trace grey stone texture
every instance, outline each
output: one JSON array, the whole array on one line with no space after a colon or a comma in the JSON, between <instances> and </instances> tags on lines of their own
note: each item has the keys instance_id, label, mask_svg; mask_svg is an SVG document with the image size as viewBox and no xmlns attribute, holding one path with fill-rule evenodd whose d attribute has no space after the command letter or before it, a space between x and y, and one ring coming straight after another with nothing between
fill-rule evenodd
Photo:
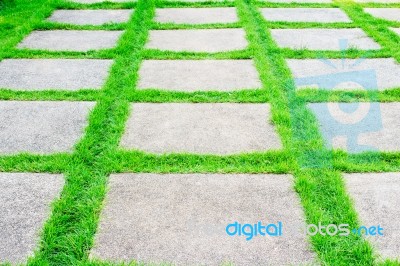
<instances>
[{"instance_id":1,"label":"grey stone texture","mask_svg":"<svg viewBox=\"0 0 400 266\"><path fill-rule=\"evenodd\" d=\"M313 262L314 257L310 250L305 235L296 231L305 225L300 201L292 188L292 177L288 175L200 174L115 174L110 177L109 189L91 257L104 260L128 262L134 260L140 263L160 263L176 265L232 265L264 265L301 265ZM236 221L243 223L256 223L260 221L264 224L282 222L284 235L279 237L265 236L256 236L248 242L243 236L228 236L224 230L227 225Z\"/></svg>"},{"instance_id":2,"label":"grey stone texture","mask_svg":"<svg viewBox=\"0 0 400 266\"><path fill-rule=\"evenodd\" d=\"M51 203L59 197L64 183L63 175L51 174L21 173L0 173L0 238L0 263L22 264L27 262L28 257L32 256L35 250L39 249L39 240L42 229L51 212Z\"/></svg>"},{"instance_id":3,"label":"grey stone texture","mask_svg":"<svg viewBox=\"0 0 400 266\"><path fill-rule=\"evenodd\" d=\"M378 58L376 59L348 59L344 60L340 59L331 59L327 62L322 60L314 59L288 59L287 61L288 65L292 72L294 78L302 80L303 79L308 79L310 84L306 86L298 85L299 89L303 88L336 89L348 90L349 89L365 89L365 87L353 81L360 79L364 82L368 76L376 76L376 87L368 89L377 89L382 90L389 89L400 88L400 65L392 58ZM318 85L320 83L329 84L332 79L334 79L333 86L324 88ZM345 75L347 80L352 80L348 82L340 82L340 75Z\"/></svg>"},{"instance_id":4,"label":"grey stone texture","mask_svg":"<svg viewBox=\"0 0 400 266\"><path fill-rule=\"evenodd\" d=\"M297 22L317 22L321 23L340 22L352 22L349 18L341 9L337 8L262 8L261 12L267 21L274 21Z\"/></svg>"},{"instance_id":5,"label":"grey stone texture","mask_svg":"<svg viewBox=\"0 0 400 266\"><path fill-rule=\"evenodd\" d=\"M319 122L323 136L336 135L332 140L332 148L348 150L350 138L356 138L358 146L371 147L377 151L396 152L400 151L400 103L376 103L372 102L356 103L317 103L309 104L310 108L316 116ZM339 130L338 125L343 126L346 130L347 136L341 135L336 136ZM328 108L329 113L321 112L325 109L324 105ZM380 108L374 108L377 104ZM325 139L326 143L331 140ZM354 150L349 152L359 152ZM335 122L327 122L333 120Z\"/></svg>"},{"instance_id":6,"label":"grey stone texture","mask_svg":"<svg viewBox=\"0 0 400 266\"><path fill-rule=\"evenodd\" d=\"M383 229L384 236L367 236L367 238L375 247L382 259L400 259L400 232L398 229L400 226L400 195L400 173L356 173L354 174L344 174L344 178L346 183L347 189L355 204L355 207L360 218L362 225L367 226L376 226L380 225Z\"/></svg>"},{"instance_id":7,"label":"grey stone texture","mask_svg":"<svg viewBox=\"0 0 400 266\"><path fill-rule=\"evenodd\" d=\"M400 35L400 28L389 28L397 34Z\"/></svg>"},{"instance_id":8,"label":"grey stone texture","mask_svg":"<svg viewBox=\"0 0 400 266\"><path fill-rule=\"evenodd\" d=\"M200 24L223 23L233 23L239 20L236 12L236 8L230 7L225 8L160 8L156 9L156 14L155 21L162 23L190 24Z\"/></svg>"},{"instance_id":9,"label":"grey stone texture","mask_svg":"<svg viewBox=\"0 0 400 266\"><path fill-rule=\"evenodd\" d=\"M137 2L137 0L68 0L68 1L77 3L88 4L100 3L107 2L117 3L132 2Z\"/></svg>"},{"instance_id":10,"label":"grey stone texture","mask_svg":"<svg viewBox=\"0 0 400 266\"><path fill-rule=\"evenodd\" d=\"M245 35L245 31L242 29L191 29L189 30L154 30L150 31L150 37L148 42L146 48L163 50L174 51L207 52L220 52L245 49L248 44Z\"/></svg>"},{"instance_id":11,"label":"grey stone texture","mask_svg":"<svg viewBox=\"0 0 400 266\"><path fill-rule=\"evenodd\" d=\"M87 124L87 119L90 109L93 108L95 103L91 102L47 102L37 101L33 102L25 101L0 101L0 154L13 154L27 152L38 154L45 154L57 152L69 152L82 135Z\"/></svg>"},{"instance_id":12,"label":"grey stone texture","mask_svg":"<svg viewBox=\"0 0 400 266\"><path fill-rule=\"evenodd\" d=\"M396 21L400 22L400 8L364 8L364 11L370 14L375 17L380 18L385 20Z\"/></svg>"},{"instance_id":13,"label":"grey stone texture","mask_svg":"<svg viewBox=\"0 0 400 266\"><path fill-rule=\"evenodd\" d=\"M375 49L380 49L380 46L372 39L365 34L361 29L356 28L354 29L275 29L271 30L272 36L280 47L284 48L299 49L322 50L342 50L339 44L340 40L347 40L348 44L348 48L355 48L364 50Z\"/></svg>"},{"instance_id":14,"label":"grey stone texture","mask_svg":"<svg viewBox=\"0 0 400 266\"><path fill-rule=\"evenodd\" d=\"M132 105L132 113L127 123L125 133L121 142L122 148L135 149L153 153L189 153L212 154L229 154L266 151L270 149L281 149L281 143L273 125L269 123L270 115L270 108L268 104L205 103L207 104L177 103L156 104L148 103L137 103Z\"/></svg>"},{"instance_id":15,"label":"grey stone texture","mask_svg":"<svg viewBox=\"0 0 400 266\"><path fill-rule=\"evenodd\" d=\"M34 31L19 44L17 48L24 48L41 50L60 51L76 51L85 52L90 50L109 49L115 47L120 36L122 35L123 31L114 31L92 30L50 30L48 31Z\"/></svg>"},{"instance_id":16,"label":"grey stone texture","mask_svg":"<svg viewBox=\"0 0 400 266\"><path fill-rule=\"evenodd\" d=\"M147 60L143 62L139 72L139 77L138 89L158 88L165 90L185 91L189 92L198 91L229 91L245 89L256 89L262 86L256 69L252 60Z\"/></svg>"},{"instance_id":17,"label":"grey stone texture","mask_svg":"<svg viewBox=\"0 0 400 266\"><path fill-rule=\"evenodd\" d=\"M0 88L31 91L34 90L47 90L51 89L58 90L69 90L73 91L81 89L100 89L103 85L108 75L109 70L113 62L112 60L80 59L7 59L0 62Z\"/></svg>"},{"instance_id":18,"label":"grey stone texture","mask_svg":"<svg viewBox=\"0 0 400 266\"><path fill-rule=\"evenodd\" d=\"M71 24L80 25L100 25L108 23L123 23L128 21L134 10L128 9L122 9L120 10L58 10L54 11L52 15L48 19L48 21L54 22Z\"/></svg>"}]
</instances>

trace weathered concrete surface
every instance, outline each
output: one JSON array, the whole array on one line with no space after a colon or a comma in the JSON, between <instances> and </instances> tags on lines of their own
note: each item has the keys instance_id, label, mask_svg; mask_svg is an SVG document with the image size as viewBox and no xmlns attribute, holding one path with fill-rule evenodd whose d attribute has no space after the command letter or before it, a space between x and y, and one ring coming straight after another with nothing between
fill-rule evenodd
<instances>
[{"instance_id":1,"label":"weathered concrete surface","mask_svg":"<svg viewBox=\"0 0 400 266\"><path fill-rule=\"evenodd\" d=\"M246 104L224 103L197 104L175 103L157 104L147 103L137 103L132 105L132 112L126 126L125 133L121 142L123 148L141 150L154 153L176 153L225 154L241 153L261 151L281 148L281 142L274 128L270 123L270 109L268 104Z\"/></svg>"},{"instance_id":2,"label":"weathered concrete surface","mask_svg":"<svg viewBox=\"0 0 400 266\"><path fill-rule=\"evenodd\" d=\"M73 91L81 89L100 89L104 84L113 61L109 60L83 59L7 59L0 62L0 88L31 91L32 90L46 90L50 89L59 90L69 90Z\"/></svg>"},{"instance_id":3,"label":"weathered concrete surface","mask_svg":"<svg viewBox=\"0 0 400 266\"><path fill-rule=\"evenodd\" d=\"M45 222L49 217L51 209L50 205L60 195L64 182L63 176L55 174L19 173L0 173L0 251L0 263L8 262L14 264L19 264L26 263L28 257L32 256L35 250L39 248L39 240L42 229Z\"/></svg>"},{"instance_id":4,"label":"weathered concrete surface","mask_svg":"<svg viewBox=\"0 0 400 266\"><path fill-rule=\"evenodd\" d=\"M313 256L309 249L305 236L297 231L305 225L299 200L292 187L291 175L269 175L175 174L164 175L154 174L117 174L110 177L109 189L91 256L104 260L128 262L134 260L140 263L164 263L176 265L221 265L231 262L235 265L302 265L313 261ZM277 237L257 235L247 242L244 236L228 236L224 227L236 221L243 223L256 223L260 221L264 224L283 222L284 235Z\"/></svg>"},{"instance_id":5,"label":"weathered concrete surface","mask_svg":"<svg viewBox=\"0 0 400 266\"><path fill-rule=\"evenodd\" d=\"M337 8L262 8L261 12L267 21L274 21L297 22L317 22L322 23L345 22L352 22L349 18L341 9Z\"/></svg>"},{"instance_id":6,"label":"weathered concrete surface","mask_svg":"<svg viewBox=\"0 0 400 266\"><path fill-rule=\"evenodd\" d=\"M293 77L298 80L298 88L313 87L323 89L340 89L344 90L351 89L377 89L382 90L389 89L400 88L400 65L392 58L376 58L372 59L347 59L343 61L342 59L330 59L326 62L318 59L288 59L287 63L292 72ZM332 86L323 88L318 84L332 84ZM372 77L373 82L360 85ZM308 80L309 85L301 85L303 80ZM357 84L355 81L361 81ZM343 76L342 81L340 76Z\"/></svg>"},{"instance_id":7,"label":"weathered concrete surface","mask_svg":"<svg viewBox=\"0 0 400 266\"><path fill-rule=\"evenodd\" d=\"M25 152L44 154L59 152L70 152L75 144L82 136L87 123L87 119L89 112L94 106L94 102L55 102L29 101L0 101L0 154L13 154Z\"/></svg>"},{"instance_id":8,"label":"weathered concrete surface","mask_svg":"<svg viewBox=\"0 0 400 266\"><path fill-rule=\"evenodd\" d=\"M150 36L146 48L163 50L174 51L208 52L220 52L245 49L248 44L245 35L245 31L242 29L192 29L188 30L154 30L150 31Z\"/></svg>"},{"instance_id":9,"label":"weathered concrete surface","mask_svg":"<svg viewBox=\"0 0 400 266\"><path fill-rule=\"evenodd\" d=\"M299 49L322 50L342 50L339 44L340 40L346 40L348 43L348 48L355 48L364 50L375 49L380 49L380 46L372 39L365 34L361 29L356 28L354 29L275 29L271 30L272 36L280 47L284 48Z\"/></svg>"},{"instance_id":10,"label":"weathered concrete surface","mask_svg":"<svg viewBox=\"0 0 400 266\"><path fill-rule=\"evenodd\" d=\"M225 8L160 8L156 9L156 14L155 21L162 23L190 24L199 24L222 23L233 23L238 21L238 17L236 12L236 8L230 7Z\"/></svg>"},{"instance_id":11,"label":"weathered concrete surface","mask_svg":"<svg viewBox=\"0 0 400 266\"><path fill-rule=\"evenodd\" d=\"M314 112L320 124L321 130L326 142L332 141L332 146L337 149L349 150L350 138L355 138L357 141L357 145L368 147L368 150L385 151L400 151L400 140L399 136L400 120L400 103L373 103L366 102L364 103L317 103L309 104L310 109ZM344 129L344 135L340 135L338 131ZM331 140L326 136L337 136ZM358 152L355 148L352 152Z\"/></svg>"},{"instance_id":12,"label":"weathered concrete surface","mask_svg":"<svg viewBox=\"0 0 400 266\"><path fill-rule=\"evenodd\" d=\"M54 11L52 15L48 19L48 21L55 22L72 24L79 25L100 25L108 23L120 23L127 22L132 14L133 10L126 9L124 10L58 10Z\"/></svg>"},{"instance_id":13,"label":"weathered concrete surface","mask_svg":"<svg viewBox=\"0 0 400 266\"><path fill-rule=\"evenodd\" d=\"M50 30L48 31L34 31L19 44L17 48L22 48L57 51L76 51L85 52L90 50L109 49L115 47L120 36L122 35L123 31L83 30Z\"/></svg>"},{"instance_id":14,"label":"weathered concrete surface","mask_svg":"<svg viewBox=\"0 0 400 266\"><path fill-rule=\"evenodd\" d=\"M387 20L396 21L400 22L400 8L364 8L364 11L370 14L375 17Z\"/></svg>"},{"instance_id":15,"label":"weathered concrete surface","mask_svg":"<svg viewBox=\"0 0 400 266\"><path fill-rule=\"evenodd\" d=\"M157 88L165 90L185 91L189 92L198 91L231 91L243 89L256 89L262 86L256 69L252 60L147 60L143 62L139 72L139 80L138 89Z\"/></svg>"},{"instance_id":16,"label":"weathered concrete surface","mask_svg":"<svg viewBox=\"0 0 400 266\"><path fill-rule=\"evenodd\" d=\"M346 183L348 192L354 201L356 209L361 221L361 224L368 227L380 225L383 230L383 236L367 236L367 238L376 248L378 253L385 259L400 259L400 232L398 229L400 226L400 195L400 173L357 173L353 174L344 174L344 179Z\"/></svg>"}]
</instances>

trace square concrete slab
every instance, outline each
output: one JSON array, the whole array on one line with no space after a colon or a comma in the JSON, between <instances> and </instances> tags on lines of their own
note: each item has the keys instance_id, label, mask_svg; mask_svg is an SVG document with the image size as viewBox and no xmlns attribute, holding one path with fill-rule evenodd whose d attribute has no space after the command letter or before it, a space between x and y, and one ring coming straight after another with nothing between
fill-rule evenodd
<instances>
[{"instance_id":1,"label":"square concrete slab","mask_svg":"<svg viewBox=\"0 0 400 266\"><path fill-rule=\"evenodd\" d=\"M108 72L113 62L112 60L78 59L8 59L0 62L0 88L19 90L46 90L50 89L61 90L69 90L73 91L81 89L100 89L103 85L108 75Z\"/></svg>"},{"instance_id":2,"label":"square concrete slab","mask_svg":"<svg viewBox=\"0 0 400 266\"><path fill-rule=\"evenodd\" d=\"M0 154L13 154L27 152L38 154L45 154L57 152L70 152L75 144L82 136L87 123L87 119L89 112L94 106L95 102L49 102L9 101L0 101Z\"/></svg>"},{"instance_id":3,"label":"square concrete slab","mask_svg":"<svg viewBox=\"0 0 400 266\"><path fill-rule=\"evenodd\" d=\"M182 265L304 265L314 260L305 236L295 231L305 226L299 199L292 188L292 177L288 175L262 175L184 174L171 174L167 175L151 174L117 174L110 177L109 190L91 256L104 260L129 262L133 260L143 264ZM282 222L282 236L255 236L248 242L244 236L229 236L225 230L226 226L236 221L243 224L248 223L253 224L259 222L266 224Z\"/></svg>"},{"instance_id":4,"label":"square concrete slab","mask_svg":"<svg viewBox=\"0 0 400 266\"><path fill-rule=\"evenodd\" d=\"M297 84L297 88L315 88L332 90L337 89L347 90L348 89L376 89L383 90L387 89L400 88L400 65L392 58L383 58L381 59L331 59L327 60L309 59L300 60L294 59L287 60L288 65ZM372 78L372 83L367 81Z\"/></svg>"},{"instance_id":5,"label":"square concrete slab","mask_svg":"<svg viewBox=\"0 0 400 266\"><path fill-rule=\"evenodd\" d=\"M341 9L337 8L262 8L261 11L264 17L268 21L274 21L297 22L318 22L322 23L345 22L352 22L349 18Z\"/></svg>"},{"instance_id":6,"label":"square concrete slab","mask_svg":"<svg viewBox=\"0 0 400 266\"><path fill-rule=\"evenodd\" d=\"M124 135L121 142L122 148L136 149L154 153L189 153L212 154L230 154L265 151L271 149L281 149L281 143L273 125L269 122L270 116L270 108L268 104L246 104L224 103L207 104L177 103L160 104L142 103L137 103L132 105L132 113L127 123Z\"/></svg>"},{"instance_id":7,"label":"square concrete slab","mask_svg":"<svg viewBox=\"0 0 400 266\"><path fill-rule=\"evenodd\" d=\"M77 3L90 4L97 3L110 2L114 3L131 2L137 2L137 0L68 0L68 1Z\"/></svg>"},{"instance_id":8,"label":"square concrete slab","mask_svg":"<svg viewBox=\"0 0 400 266\"><path fill-rule=\"evenodd\" d=\"M355 103L331 103L319 103L309 104L310 109L312 110L318 120L322 134L325 140L327 147L346 150L350 153L358 153L364 151L376 151L389 152L400 151L400 103L377 103L373 102Z\"/></svg>"},{"instance_id":9,"label":"square concrete slab","mask_svg":"<svg viewBox=\"0 0 400 266\"><path fill-rule=\"evenodd\" d=\"M147 60L143 62L139 72L139 78L138 89L157 88L165 90L194 92L192 91L231 91L245 89L256 89L262 86L258 73L252 60Z\"/></svg>"},{"instance_id":10,"label":"square concrete slab","mask_svg":"<svg viewBox=\"0 0 400 266\"><path fill-rule=\"evenodd\" d=\"M398 21L400 22L400 8L365 8L364 11L370 14L375 17L380 18L385 20Z\"/></svg>"},{"instance_id":11,"label":"square concrete slab","mask_svg":"<svg viewBox=\"0 0 400 266\"><path fill-rule=\"evenodd\" d=\"M52 202L59 197L64 183L63 175L47 174L23 173L0 173L0 238L0 263L22 264L27 262L28 257L32 256L35 250L39 247L40 235L44 224L50 215Z\"/></svg>"},{"instance_id":12,"label":"square concrete slab","mask_svg":"<svg viewBox=\"0 0 400 266\"><path fill-rule=\"evenodd\" d=\"M389 28L397 34L400 35L400 28Z\"/></svg>"},{"instance_id":13,"label":"square concrete slab","mask_svg":"<svg viewBox=\"0 0 400 266\"><path fill-rule=\"evenodd\" d=\"M90 50L107 49L115 47L120 36L122 35L123 31L83 30L51 30L49 31L34 31L19 44L17 48L23 48L56 51L78 51L85 52Z\"/></svg>"},{"instance_id":14,"label":"square concrete slab","mask_svg":"<svg viewBox=\"0 0 400 266\"><path fill-rule=\"evenodd\" d=\"M248 45L245 32L243 29L196 29L192 30L154 30L150 31L150 38L145 48L173 51L207 52L220 52L245 49Z\"/></svg>"},{"instance_id":15,"label":"square concrete slab","mask_svg":"<svg viewBox=\"0 0 400 266\"><path fill-rule=\"evenodd\" d=\"M344 178L346 183L347 189L354 201L356 209L362 224L367 227L380 225L383 230L383 236L367 236L367 238L376 248L378 253L385 259L400 259L400 232L398 229L400 226L400 196L400 173L357 173L355 174L344 174Z\"/></svg>"},{"instance_id":16,"label":"square concrete slab","mask_svg":"<svg viewBox=\"0 0 400 266\"><path fill-rule=\"evenodd\" d=\"M48 19L48 21L55 22L71 24L80 25L100 25L108 23L120 23L127 22L132 14L134 10L56 10Z\"/></svg>"},{"instance_id":17,"label":"square concrete slab","mask_svg":"<svg viewBox=\"0 0 400 266\"><path fill-rule=\"evenodd\" d=\"M199 24L222 23L233 23L239 21L235 8L231 7L225 8L160 8L156 9L156 14L155 21L162 23L190 24Z\"/></svg>"},{"instance_id":18,"label":"square concrete slab","mask_svg":"<svg viewBox=\"0 0 400 266\"><path fill-rule=\"evenodd\" d=\"M380 46L374 40L369 37L360 29L356 28L357 29L275 29L271 30L272 36L280 47L284 48L299 49L322 50L341 50L340 41L346 40L348 48L355 48L364 50L375 49L380 49Z\"/></svg>"}]
</instances>

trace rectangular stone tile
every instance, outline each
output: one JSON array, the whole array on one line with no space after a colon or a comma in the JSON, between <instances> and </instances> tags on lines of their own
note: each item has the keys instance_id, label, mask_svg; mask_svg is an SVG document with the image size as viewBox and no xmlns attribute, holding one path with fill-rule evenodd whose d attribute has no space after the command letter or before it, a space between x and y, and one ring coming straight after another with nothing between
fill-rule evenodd
<instances>
[{"instance_id":1,"label":"rectangular stone tile","mask_svg":"<svg viewBox=\"0 0 400 266\"><path fill-rule=\"evenodd\" d=\"M369 37L360 29L354 29L275 29L271 30L272 35L278 45L283 48L298 49L323 50L341 50L340 43L341 40L346 40L348 44L348 48L355 48L363 50L376 49L380 49L380 46L374 40Z\"/></svg>"},{"instance_id":2,"label":"rectangular stone tile","mask_svg":"<svg viewBox=\"0 0 400 266\"><path fill-rule=\"evenodd\" d=\"M120 36L122 35L123 31L83 30L50 30L48 31L34 31L19 44L17 48L23 48L56 51L76 51L85 52L90 50L109 49L115 47Z\"/></svg>"},{"instance_id":3,"label":"rectangular stone tile","mask_svg":"<svg viewBox=\"0 0 400 266\"><path fill-rule=\"evenodd\" d=\"M108 72L113 62L112 60L80 59L7 59L0 62L0 88L19 90L46 90L50 89L61 90L69 90L73 91L81 89L100 89L103 85L108 75Z\"/></svg>"},{"instance_id":4,"label":"rectangular stone tile","mask_svg":"<svg viewBox=\"0 0 400 266\"><path fill-rule=\"evenodd\" d=\"M162 23L190 24L199 24L222 23L233 23L239 20L236 12L236 8L230 7L225 8L160 8L156 9L156 14L155 21Z\"/></svg>"},{"instance_id":5,"label":"rectangular stone tile","mask_svg":"<svg viewBox=\"0 0 400 266\"><path fill-rule=\"evenodd\" d=\"M273 126L269 121L270 117L270 108L268 104L246 104L224 103L209 104L175 103L158 104L146 103L132 104L132 113L127 123L125 133L121 142L122 148L142 150L153 153L189 153L212 154L230 154L262 151L281 148L280 140Z\"/></svg>"},{"instance_id":6,"label":"rectangular stone tile","mask_svg":"<svg viewBox=\"0 0 400 266\"><path fill-rule=\"evenodd\" d=\"M372 16L386 20L396 21L400 22L400 8L365 8L364 11L372 15Z\"/></svg>"},{"instance_id":7,"label":"rectangular stone tile","mask_svg":"<svg viewBox=\"0 0 400 266\"><path fill-rule=\"evenodd\" d=\"M146 48L173 51L207 52L220 52L245 49L248 44L245 35L245 31L242 29L194 29L192 30L154 30L150 31L150 36Z\"/></svg>"},{"instance_id":8,"label":"rectangular stone tile","mask_svg":"<svg viewBox=\"0 0 400 266\"><path fill-rule=\"evenodd\" d=\"M337 8L262 8L261 12L267 21L274 21L297 22L318 22L322 23L339 22L352 22L349 18L341 9Z\"/></svg>"},{"instance_id":9,"label":"rectangular stone tile","mask_svg":"<svg viewBox=\"0 0 400 266\"><path fill-rule=\"evenodd\" d=\"M310 250L305 236L297 231L305 225L299 199L292 188L292 177L288 175L198 174L117 174L111 176L106 201L91 257L114 262L129 262L134 260L140 263L147 263L181 265L232 265L267 265L302 265L313 262L314 257ZM260 221L263 225L282 222L282 236L264 236L258 235L247 241L245 236L230 236L225 232L227 225L236 222L253 224ZM229 231L234 234L234 228L230 227Z\"/></svg>"},{"instance_id":10,"label":"rectangular stone tile","mask_svg":"<svg viewBox=\"0 0 400 266\"><path fill-rule=\"evenodd\" d=\"M344 179L346 183L347 189L354 201L356 210L360 218L362 225L369 227L380 225L383 230L383 236L366 236L369 241L375 246L376 250L383 259L396 259L400 260L400 232L398 229L400 226L400 196L400 173L356 173L354 174L344 174Z\"/></svg>"},{"instance_id":11,"label":"rectangular stone tile","mask_svg":"<svg viewBox=\"0 0 400 266\"><path fill-rule=\"evenodd\" d=\"M94 107L94 102L50 102L37 101L33 102L25 101L0 101L0 154L13 154L27 152L38 154L45 154L59 152L70 152L75 144L82 136L87 125L87 119L90 109Z\"/></svg>"},{"instance_id":12,"label":"rectangular stone tile","mask_svg":"<svg viewBox=\"0 0 400 266\"><path fill-rule=\"evenodd\" d=\"M34 251L39 248L40 234L42 231L43 226L50 215L52 201L59 197L64 183L63 175L51 174L21 173L0 173L0 251L0 263L22 264L27 262L28 257L33 256Z\"/></svg>"},{"instance_id":13,"label":"rectangular stone tile","mask_svg":"<svg viewBox=\"0 0 400 266\"><path fill-rule=\"evenodd\" d=\"M400 152L400 103L387 103L365 102L363 103L317 103L309 104L310 110L315 114L320 126L327 147L346 150L350 153L357 153L365 151Z\"/></svg>"},{"instance_id":14,"label":"rectangular stone tile","mask_svg":"<svg viewBox=\"0 0 400 266\"><path fill-rule=\"evenodd\" d=\"M335 89L340 89L344 90L351 89L365 89L369 90L374 89L384 90L387 89L400 88L400 65L392 58L378 58L376 59L345 59L347 60L337 59L322 60L314 59L288 59L287 62L290 69L299 89L304 88Z\"/></svg>"},{"instance_id":15,"label":"rectangular stone tile","mask_svg":"<svg viewBox=\"0 0 400 266\"><path fill-rule=\"evenodd\" d=\"M245 89L256 89L262 86L256 69L252 60L147 60L143 62L139 72L139 78L138 89L142 89L157 88L165 90L194 92L192 91L231 91Z\"/></svg>"},{"instance_id":16,"label":"rectangular stone tile","mask_svg":"<svg viewBox=\"0 0 400 266\"><path fill-rule=\"evenodd\" d=\"M397 34L400 35L400 28L389 28Z\"/></svg>"},{"instance_id":17,"label":"rectangular stone tile","mask_svg":"<svg viewBox=\"0 0 400 266\"><path fill-rule=\"evenodd\" d=\"M132 2L137 2L137 0L68 0L68 1L77 3L88 4L100 3L109 2L115 3Z\"/></svg>"},{"instance_id":18,"label":"rectangular stone tile","mask_svg":"<svg viewBox=\"0 0 400 266\"><path fill-rule=\"evenodd\" d=\"M127 10L58 10L54 11L52 15L48 19L48 21L54 22L71 24L80 25L100 25L108 23L123 23L128 21L134 10L125 9Z\"/></svg>"}]
</instances>

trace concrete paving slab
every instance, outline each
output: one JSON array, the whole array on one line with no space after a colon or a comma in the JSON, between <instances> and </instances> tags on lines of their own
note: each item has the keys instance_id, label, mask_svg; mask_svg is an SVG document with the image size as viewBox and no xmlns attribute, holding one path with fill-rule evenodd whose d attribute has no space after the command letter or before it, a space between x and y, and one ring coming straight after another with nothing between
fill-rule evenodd
<instances>
[{"instance_id":1,"label":"concrete paving slab","mask_svg":"<svg viewBox=\"0 0 400 266\"><path fill-rule=\"evenodd\" d=\"M194 92L192 91L231 91L245 89L254 89L261 88L262 86L258 73L252 60L147 60L143 62L139 72L139 78L138 89L142 89L157 88L165 90Z\"/></svg>"},{"instance_id":2,"label":"concrete paving slab","mask_svg":"<svg viewBox=\"0 0 400 266\"><path fill-rule=\"evenodd\" d=\"M207 52L220 52L245 49L248 44L245 35L246 35L244 29L196 29L192 30L154 30L150 31L150 38L145 48L173 51Z\"/></svg>"},{"instance_id":3,"label":"concrete paving slab","mask_svg":"<svg viewBox=\"0 0 400 266\"><path fill-rule=\"evenodd\" d=\"M282 3L314 3L330 3L333 1L331 0L264 0L264 2Z\"/></svg>"},{"instance_id":4,"label":"concrete paving slab","mask_svg":"<svg viewBox=\"0 0 400 266\"><path fill-rule=\"evenodd\" d=\"M297 83L297 89L308 88L330 89L328 90L339 89L345 90L352 89L377 89L382 90L389 89L400 88L400 65L392 58L379 58L375 59L348 59L344 60L340 59L329 59L328 61L315 59L304 59L300 60L294 59L288 59L287 62ZM366 82L372 77L372 82Z\"/></svg>"},{"instance_id":5,"label":"concrete paving slab","mask_svg":"<svg viewBox=\"0 0 400 266\"><path fill-rule=\"evenodd\" d=\"M400 8L364 8L364 11L372 15L372 16L386 20L396 21L400 22Z\"/></svg>"},{"instance_id":6,"label":"concrete paving slab","mask_svg":"<svg viewBox=\"0 0 400 266\"><path fill-rule=\"evenodd\" d=\"M142 150L153 153L187 153L210 154L230 154L263 151L281 148L281 143L273 125L269 122L270 116L270 108L268 104L246 104L224 103L207 104L177 103L156 104L146 103L138 103L132 105L132 113L127 123L124 135L121 142L122 148Z\"/></svg>"},{"instance_id":7,"label":"concrete paving slab","mask_svg":"<svg viewBox=\"0 0 400 266\"><path fill-rule=\"evenodd\" d=\"M398 229L400 226L400 207L400 173L357 173L353 174L344 174L344 179L349 193L354 201L357 212L363 225L368 227L380 225L383 230L383 236L366 236L369 241L374 245L378 253L385 259L400 259L400 232Z\"/></svg>"},{"instance_id":8,"label":"concrete paving slab","mask_svg":"<svg viewBox=\"0 0 400 266\"><path fill-rule=\"evenodd\" d=\"M23 48L56 51L78 51L85 52L90 50L109 49L115 47L120 36L122 35L123 31L83 30L51 30L49 31L34 31L19 44L17 48Z\"/></svg>"},{"instance_id":9,"label":"concrete paving slab","mask_svg":"<svg viewBox=\"0 0 400 266\"><path fill-rule=\"evenodd\" d=\"M400 103L378 103L374 102L354 103L331 103L317 103L309 104L310 110L315 114L320 126L327 148L331 142L333 148L346 150L350 153L358 153L364 151L376 151L389 152L400 151Z\"/></svg>"},{"instance_id":10,"label":"concrete paving slab","mask_svg":"<svg viewBox=\"0 0 400 266\"><path fill-rule=\"evenodd\" d=\"M143 263L182 265L232 265L266 265L304 265L314 260L305 236L295 231L304 226L304 219L299 199L292 187L292 177L288 175L171 174L166 175L152 174L117 174L111 176L106 201L91 257L107 260L128 262L134 260ZM259 221L265 224L282 222L283 236L255 236L247 242L244 236L229 236L225 230L227 225L235 222L255 224Z\"/></svg>"},{"instance_id":11,"label":"concrete paving slab","mask_svg":"<svg viewBox=\"0 0 400 266\"><path fill-rule=\"evenodd\" d=\"M50 89L59 90L69 90L74 91L82 89L100 89L103 85L108 75L108 72L113 62L112 60L80 59L7 59L0 62L0 88L4 88L16 90L46 90Z\"/></svg>"},{"instance_id":12,"label":"concrete paving slab","mask_svg":"<svg viewBox=\"0 0 400 266\"><path fill-rule=\"evenodd\" d=\"M34 102L24 101L0 101L0 154L13 154L27 152L38 154L45 154L59 152L70 152L75 144L82 136L87 123L87 119L89 112L94 106L95 102L48 102L38 101Z\"/></svg>"},{"instance_id":13,"label":"concrete paving slab","mask_svg":"<svg viewBox=\"0 0 400 266\"><path fill-rule=\"evenodd\" d=\"M346 40L349 48L355 48L364 50L375 49L380 49L379 44L369 37L360 29L356 28L357 29L275 29L271 30L272 35L278 45L283 48L298 49L323 50L341 50L340 41L342 40Z\"/></svg>"},{"instance_id":14,"label":"concrete paving slab","mask_svg":"<svg viewBox=\"0 0 400 266\"><path fill-rule=\"evenodd\" d=\"M297 22L317 22L322 23L345 22L352 22L349 18L341 9L337 8L262 8L261 11L262 14L267 21L274 21Z\"/></svg>"},{"instance_id":15,"label":"concrete paving slab","mask_svg":"<svg viewBox=\"0 0 400 266\"><path fill-rule=\"evenodd\" d=\"M48 21L54 22L71 24L80 25L100 25L108 23L123 23L128 21L134 10L124 9L126 10L120 10L58 10L54 11L52 15L48 19Z\"/></svg>"},{"instance_id":16,"label":"concrete paving slab","mask_svg":"<svg viewBox=\"0 0 400 266\"><path fill-rule=\"evenodd\" d=\"M397 34L400 35L400 28L389 28Z\"/></svg>"},{"instance_id":17,"label":"concrete paving slab","mask_svg":"<svg viewBox=\"0 0 400 266\"><path fill-rule=\"evenodd\" d=\"M155 21L162 23L190 24L200 24L223 23L233 23L239 20L236 12L236 8L230 7L224 8L160 8L156 9L156 14Z\"/></svg>"},{"instance_id":18,"label":"concrete paving slab","mask_svg":"<svg viewBox=\"0 0 400 266\"><path fill-rule=\"evenodd\" d=\"M40 234L44 224L50 215L51 209L50 204L59 197L64 183L63 175L51 174L19 173L0 173L0 238L0 263L22 264L27 262L28 257L32 256L35 250L39 248Z\"/></svg>"},{"instance_id":19,"label":"concrete paving slab","mask_svg":"<svg viewBox=\"0 0 400 266\"><path fill-rule=\"evenodd\" d=\"M88 4L98 3L109 2L115 3L132 2L137 2L137 0L68 0L68 1L77 3Z\"/></svg>"}]
</instances>

